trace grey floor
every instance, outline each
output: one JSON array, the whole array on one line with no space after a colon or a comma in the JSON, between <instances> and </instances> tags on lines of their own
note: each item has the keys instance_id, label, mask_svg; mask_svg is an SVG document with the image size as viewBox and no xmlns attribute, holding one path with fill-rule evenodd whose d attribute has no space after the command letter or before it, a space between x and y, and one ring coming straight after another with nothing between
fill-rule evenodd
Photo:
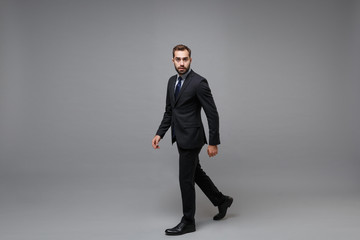
<instances>
[{"instance_id":1,"label":"grey floor","mask_svg":"<svg viewBox=\"0 0 360 240\"><path fill-rule=\"evenodd\" d=\"M0 229L0 240L18 240L22 239L37 240L71 240L84 239L88 240L143 239L166 239L171 237L164 235L164 230L177 224L181 216L180 198L175 174L170 171L156 175L155 168L139 176L129 175L123 176L114 174L117 169L108 170L108 176L101 171L79 172L55 174L34 173L12 178L8 176L1 182ZM277 240L300 239L339 239L354 240L360 238L360 196L346 191L325 190L313 191L310 185L306 190L293 183L273 185L274 181L267 182L266 176L258 177L258 181L242 182L250 178L244 173L244 178L240 177L238 181L229 181L229 175L217 181L223 192L231 194L235 200L225 220L215 222L211 218L217 212L197 187L197 232L175 238L180 239L252 239L256 240L271 239Z\"/></svg>"}]
</instances>

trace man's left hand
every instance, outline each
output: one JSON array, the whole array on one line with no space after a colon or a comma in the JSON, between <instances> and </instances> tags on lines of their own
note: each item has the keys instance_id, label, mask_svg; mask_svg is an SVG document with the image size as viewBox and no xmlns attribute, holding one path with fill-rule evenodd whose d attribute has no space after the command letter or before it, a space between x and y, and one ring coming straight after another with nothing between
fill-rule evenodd
<instances>
[{"instance_id":1,"label":"man's left hand","mask_svg":"<svg viewBox=\"0 0 360 240\"><path fill-rule=\"evenodd\" d=\"M217 145L208 145L207 154L208 152L209 157L213 157L213 156L217 155L218 151L218 149Z\"/></svg>"}]
</instances>

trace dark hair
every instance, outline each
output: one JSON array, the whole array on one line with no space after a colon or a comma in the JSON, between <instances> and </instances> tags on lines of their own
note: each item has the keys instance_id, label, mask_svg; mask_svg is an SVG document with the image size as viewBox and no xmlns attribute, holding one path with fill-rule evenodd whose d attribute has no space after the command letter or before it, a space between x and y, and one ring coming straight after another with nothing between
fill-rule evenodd
<instances>
[{"instance_id":1,"label":"dark hair","mask_svg":"<svg viewBox=\"0 0 360 240\"><path fill-rule=\"evenodd\" d=\"M189 57L191 57L191 52L190 48L185 45L181 44L177 45L173 48L173 58L175 55L175 51L183 51L187 50L189 54Z\"/></svg>"}]
</instances>

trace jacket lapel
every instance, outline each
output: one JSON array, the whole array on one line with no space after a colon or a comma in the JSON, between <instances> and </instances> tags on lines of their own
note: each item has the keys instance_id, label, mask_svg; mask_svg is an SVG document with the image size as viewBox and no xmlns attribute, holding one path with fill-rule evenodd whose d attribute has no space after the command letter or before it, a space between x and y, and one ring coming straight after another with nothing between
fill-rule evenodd
<instances>
[{"instance_id":1,"label":"jacket lapel","mask_svg":"<svg viewBox=\"0 0 360 240\"><path fill-rule=\"evenodd\" d=\"M175 101L175 105L179 99L184 91L185 91L186 88L189 84L191 80L192 76L192 70L191 70L184 82L176 99L175 99L174 95L174 87L173 90L173 94L172 94L175 100Z\"/></svg>"}]
</instances>

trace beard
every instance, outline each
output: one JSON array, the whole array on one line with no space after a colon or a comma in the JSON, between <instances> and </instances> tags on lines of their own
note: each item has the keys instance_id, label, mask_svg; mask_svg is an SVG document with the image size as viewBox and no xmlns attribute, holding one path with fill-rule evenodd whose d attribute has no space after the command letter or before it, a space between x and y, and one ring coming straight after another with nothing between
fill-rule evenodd
<instances>
[{"instance_id":1,"label":"beard","mask_svg":"<svg viewBox=\"0 0 360 240\"><path fill-rule=\"evenodd\" d=\"M176 70L179 75L182 75L186 73L190 69L190 65L186 68L185 66L177 68L175 65L175 68Z\"/></svg>"}]
</instances>

